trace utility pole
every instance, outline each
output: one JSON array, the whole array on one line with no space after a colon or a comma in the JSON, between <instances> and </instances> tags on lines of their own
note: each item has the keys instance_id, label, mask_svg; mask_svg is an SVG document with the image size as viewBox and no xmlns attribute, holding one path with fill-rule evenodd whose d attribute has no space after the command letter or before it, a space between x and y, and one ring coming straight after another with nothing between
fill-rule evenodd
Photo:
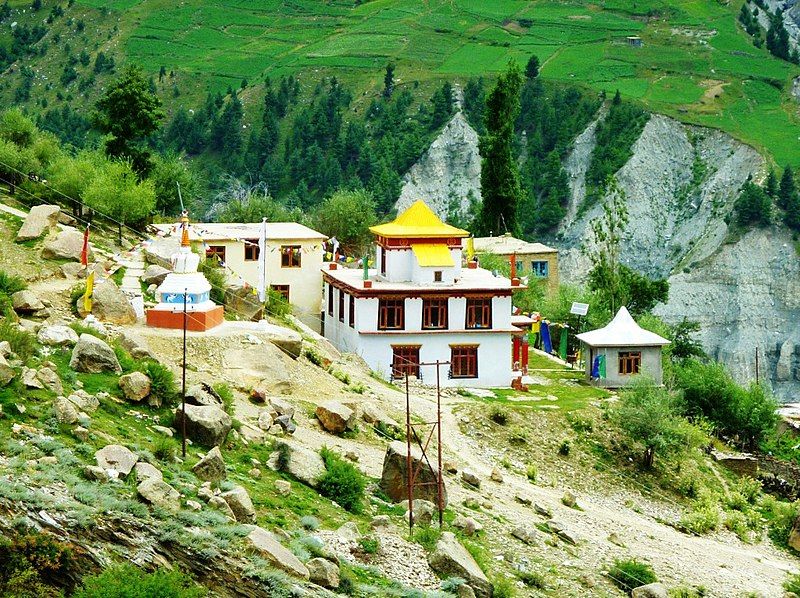
<instances>
[{"instance_id":1,"label":"utility pole","mask_svg":"<svg viewBox=\"0 0 800 598\"><path fill-rule=\"evenodd\" d=\"M407 446L406 463L407 485L407 497L409 516L409 535L413 532L414 515L413 514L413 480L411 450L411 434L412 436L410 405L409 380L408 369L406 366L405 377L406 411L406 441Z\"/></svg>"},{"instance_id":2,"label":"utility pole","mask_svg":"<svg viewBox=\"0 0 800 598\"><path fill-rule=\"evenodd\" d=\"M185 289L183 296L183 349L182 372L182 453L182 457L186 458L186 370L187 336L187 297L188 289Z\"/></svg>"},{"instance_id":3,"label":"utility pole","mask_svg":"<svg viewBox=\"0 0 800 598\"><path fill-rule=\"evenodd\" d=\"M756 347L755 350L755 365L756 383L759 384L759 354L758 347Z\"/></svg>"}]
</instances>

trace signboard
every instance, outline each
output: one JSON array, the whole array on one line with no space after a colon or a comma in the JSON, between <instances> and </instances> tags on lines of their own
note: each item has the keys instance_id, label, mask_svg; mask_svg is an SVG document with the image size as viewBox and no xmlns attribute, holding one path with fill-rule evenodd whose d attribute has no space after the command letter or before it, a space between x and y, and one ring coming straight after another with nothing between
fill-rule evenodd
<instances>
[{"instance_id":1,"label":"signboard","mask_svg":"<svg viewBox=\"0 0 800 598\"><path fill-rule=\"evenodd\" d=\"M586 316L588 312L589 304L576 302L573 302L570 311L571 314L582 316Z\"/></svg>"}]
</instances>

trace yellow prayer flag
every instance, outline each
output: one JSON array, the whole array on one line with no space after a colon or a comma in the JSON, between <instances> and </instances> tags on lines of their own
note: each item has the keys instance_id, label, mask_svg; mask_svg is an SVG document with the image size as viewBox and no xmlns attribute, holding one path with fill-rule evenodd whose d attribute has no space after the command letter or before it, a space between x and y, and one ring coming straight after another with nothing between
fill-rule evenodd
<instances>
[{"instance_id":1,"label":"yellow prayer flag","mask_svg":"<svg viewBox=\"0 0 800 598\"><path fill-rule=\"evenodd\" d=\"M91 314L92 306L92 301L94 278L95 272L91 271L88 275L86 279L86 289L83 298L84 311Z\"/></svg>"},{"instance_id":2,"label":"yellow prayer flag","mask_svg":"<svg viewBox=\"0 0 800 598\"><path fill-rule=\"evenodd\" d=\"M467 260L470 261L472 260L475 254L474 243L474 237L468 237L466 243Z\"/></svg>"}]
</instances>

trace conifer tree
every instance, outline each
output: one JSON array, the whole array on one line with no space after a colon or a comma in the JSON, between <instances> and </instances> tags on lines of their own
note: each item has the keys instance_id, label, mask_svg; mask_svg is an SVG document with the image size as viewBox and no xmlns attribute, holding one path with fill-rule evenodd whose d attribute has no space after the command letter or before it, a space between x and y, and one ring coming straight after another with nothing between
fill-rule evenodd
<instances>
[{"instance_id":1,"label":"conifer tree","mask_svg":"<svg viewBox=\"0 0 800 598\"><path fill-rule=\"evenodd\" d=\"M779 191L777 195L777 202L779 207L783 209L787 209L792 197L797 194L793 173L790 166L788 164L785 168L781 178Z\"/></svg>"}]
</instances>

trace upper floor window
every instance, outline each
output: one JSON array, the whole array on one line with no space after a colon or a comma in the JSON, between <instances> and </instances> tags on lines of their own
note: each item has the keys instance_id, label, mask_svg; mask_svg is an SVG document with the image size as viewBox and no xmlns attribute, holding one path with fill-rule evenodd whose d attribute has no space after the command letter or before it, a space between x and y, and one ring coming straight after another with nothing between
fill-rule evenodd
<instances>
[{"instance_id":1,"label":"upper floor window","mask_svg":"<svg viewBox=\"0 0 800 598\"><path fill-rule=\"evenodd\" d=\"M270 285L270 289L276 292L282 296L287 302L290 302L290 285Z\"/></svg>"},{"instance_id":2,"label":"upper floor window","mask_svg":"<svg viewBox=\"0 0 800 598\"><path fill-rule=\"evenodd\" d=\"M334 312L334 287L329 284L328 287L328 295L327 299L328 307L328 315L332 317Z\"/></svg>"},{"instance_id":3,"label":"upper floor window","mask_svg":"<svg viewBox=\"0 0 800 598\"><path fill-rule=\"evenodd\" d=\"M448 301L445 297L440 299L423 299L423 310L422 329L446 329L448 326Z\"/></svg>"},{"instance_id":4,"label":"upper floor window","mask_svg":"<svg viewBox=\"0 0 800 598\"><path fill-rule=\"evenodd\" d=\"M441 271L434 271L434 282L442 282L443 276L443 272Z\"/></svg>"},{"instance_id":5,"label":"upper floor window","mask_svg":"<svg viewBox=\"0 0 800 598\"><path fill-rule=\"evenodd\" d=\"M352 329L355 327L355 296L350 294L349 299L349 325Z\"/></svg>"},{"instance_id":6,"label":"upper floor window","mask_svg":"<svg viewBox=\"0 0 800 598\"><path fill-rule=\"evenodd\" d=\"M492 314L492 298L467 298L466 305L466 329L486 329L491 328Z\"/></svg>"},{"instance_id":7,"label":"upper floor window","mask_svg":"<svg viewBox=\"0 0 800 598\"><path fill-rule=\"evenodd\" d=\"M383 330L400 330L404 329L404 299L379 299L378 329Z\"/></svg>"},{"instance_id":8,"label":"upper floor window","mask_svg":"<svg viewBox=\"0 0 800 598\"><path fill-rule=\"evenodd\" d=\"M338 313L338 317L340 322L344 322L345 316L345 294L343 290L339 289Z\"/></svg>"},{"instance_id":9,"label":"upper floor window","mask_svg":"<svg viewBox=\"0 0 800 598\"><path fill-rule=\"evenodd\" d=\"M244 241L244 261L257 261L259 257L260 251L257 239L248 239Z\"/></svg>"},{"instance_id":10,"label":"upper floor window","mask_svg":"<svg viewBox=\"0 0 800 598\"><path fill-rule=\"evenodd\" d=\"M547 277L549 274L549 265L547 261L531 261L531 272L534 276L539 277Z\"/></svg>"},{"instance_id":11,"label":"upper floor window","mask_svg":"<svg viewBox=\"0 0 800 598\"><path fill-rule=\"evenodd\" d=\"M385 276L386 274L386 249L382 247L380 249L380 271L381 275Z\"/></svg>"},{"instance_id":12,"label":"upper floor window","mask_svg":"<svg viewBox=\"0 0 800 598\"><path fill-rule=\"evenodd\" d=\"M207 259L211 258L215 260L220 263L224 263L226 260L226 246L211 245L206 248L206 257Z\"/></svg>"},{"instance_id":13,"label":"upper floor window","mask_svg":"<svg viewBox=\"0 0 800 598\"><path fill-rule=\"evenodd\" d=\"M286 268L299 268L301 265L301 247L298 245L285 245L280 247L281 255L281 267Z\"/></svg>"}]
</instances>

